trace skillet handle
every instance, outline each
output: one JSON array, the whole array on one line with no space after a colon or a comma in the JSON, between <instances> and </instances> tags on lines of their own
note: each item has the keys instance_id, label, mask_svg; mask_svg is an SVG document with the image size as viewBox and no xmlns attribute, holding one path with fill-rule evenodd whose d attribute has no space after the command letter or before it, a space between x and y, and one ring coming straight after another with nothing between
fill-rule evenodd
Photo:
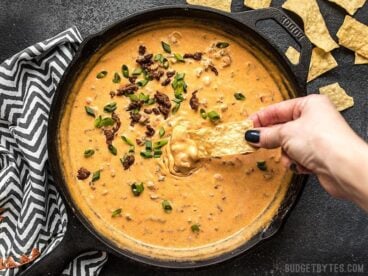
<instances>
[{"instance_id":1,"label":"skillet handle","mask_svg":"<svg viewBox=\"0 0 368 276\"><path fill-rule=\"evenodd\" d=\"M104 246L82 225L71 211L66 207L68 214L68 225L62 241L49 253L37 262L33 264L20 274L23 276L38 276L40 275L59 276L72 260L80 254L87 251L101 250L105 250Z\"/></svg>"},{"instance_id":2,"label":"skillet handle","mask_svg":"<svg viewBox=\"0 0 368 276\"><path fill-rule=\"evenodd\" d=\"M269 8L265 9L262 9L231 14L234 18L243 23L256 32L262 37L271 43L279 52L286 63L291 67L293 72L297 78L298 84L301 88L305 88L307 77L309 70L309 66L312 48L312 46L309 40L305 35L302 29L288 16L282 11L276 8ZM270 19L277 23L285 32L288 35L294 40L299 47L300 56L299 63L294 65L290 61L285 55L286 49L282 49L284 45L276 45L276 43L272 41L272 37L263 30L256 26L258 22L267 20ZM281 34L274 34L274 36L278 36Z\"/></svg>"}]
</instances>

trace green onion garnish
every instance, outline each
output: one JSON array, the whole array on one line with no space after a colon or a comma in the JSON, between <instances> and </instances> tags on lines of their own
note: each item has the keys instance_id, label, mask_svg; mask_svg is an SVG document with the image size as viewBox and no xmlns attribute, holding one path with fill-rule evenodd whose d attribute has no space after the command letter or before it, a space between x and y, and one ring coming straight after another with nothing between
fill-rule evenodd
<instances>
[{"instance_id":1,"label":"green onion garnish","mask_svg":"<svg viewBox=\"0 0 368 276\"><path fill-rule=\"evenodd\" d=\"M207 119L207 115L206 111L202 108L200 110L200 114L203 119Z\"/></svg>"},{"instance_id":2,"label":"green onion garnish","mask_svg":"<svg viewBox=\"0 0 368 276\"><path fill-rule=\"evenodd\" d=\"M176 103L176 104L172 109L172 114L173 114L177 113L180 107L180 103Z\"/></svg>"},{"instance_id":3,"label":"green onion garnish","mask_svg":"<svg viewBox=\"0 0 368 276\"><path fill-rule=\"evenodd\" d=\"M112 102L104 106L104 111L108 113L111 113L116 110L117 106L117 103L116 102Z\"/></svg>"},{"instance_id":4,"label":"green onion garnish","mask_svg":"<svg viewBox=\"0 0 368 276\"><path fill-rule=\"evenodd\" d=\"M163 50L167 53L171 53L171 48L169 44L163 41L161 41L161 43Z\"/></svg>"},{"instance_id":5,"label":"green onion garnish","mask_svg":"<svg viewBox=\"0 0 368 276\"><path fill-rule=\"evenodd\" d=\"M103 71L99 72L96 76L97 79L101 79L107 76L108 72L106 71Z\"/></svg>"},{"instance_id":6,"label":"green onion garnish","mask_svg":"<svg viewBox=\"0 0 368 276\"><path fill-rule=\"evenodd\" d=\"M242 93L238 92L239 93L234 93L234 95L235 99L240 101L244 101L246 98Z\"/></svg>"},{"instance_id":7,"label":"green onion garnish","mask_svg":"<svg viewBox=\"0 0 368 276\"><path fill-rule=\"evenodd\" d=\"M174 56L177 61L181 62L185 62L185 61L182 55L178 53L174 53Z\"/></svg>"},{"instance_id":8,"label":"green onion garnish","mask_svg":"<svg viewBox=\"0 0 368 276\"><path fill-rule=\"evenodd\" d=\"M146 151L144 152L140 152L140 155L144 158L149 159L147 158L152 158L153 156L152 152L150 151Z\"/></svg>"},{"instance_id":9,"label":"green onion garnish","mask_svg":"<svg viewBox=\"0 0 368 276\"><path fill-rule=\"evenodd\" d=\"M216 123L221 119L220 115L215 111L211 111L207 113L208 118L212 121L210 122Z\"/></svg>"},{"instance_id":10,"label":"green onion garnish","mask_svg":"<svg viewBox=\"0 0 368 276\"><path fill-rule=\"evenodd\" d=\"M95 172L94 172L92 176L92 182L94 182L100 179L100 170L99 170Z\"/></svg>"},{"instance_id":11,"label":"green onion garnish","mask_svg":"<svg viewBox=\"0 0 368 276\"><path fill-rule=\"evenodd\" d=\"M124 64L123 66L122 64L122 74L125 78L129 78L129 71L128 66Z\"/></svg>"},{"instance_id":12,"label":"green onion garnish","mask_svg":"<svg viewBox=\"0 0 368 276\"><path fill-rule=\"evenodd\" d=\"M163 63L163 60L164 58L162 54L156 54L154 57L154 61L160 61L158 62Z\"/></svg>"},{"instance_id":13,"label":"green onion garnish","mask_svg":"<svg viewBox=\"0 0 368 276\"><path fill-rule=\"evenodd\" d=\"M140 93L138 97L139 100L145 102L147 102L149 99L149 95L145 95L144 93Z\"/></svg>"},{"instance_id":14,"label":"green onion garnish","mask_svg":"<svg viewBox=\"0 0 368 276\"><path fill-rule=\"evenodd\" d=\"M134 146L134 143L129 139L127 137L122 135L121 137L122 139L127 145Z\"/></svg>"},{"instance_id":15,"label":"green onion garnish","mask_svg":"<svg viewBox=\"0 0 368 276\"><path fill-rule=\"evenodd\" d=\"M122 209L120 208L117 209L112 212L112 217L116 217L120 215L122 211Z\"/></svg>"},{"instance_id":16,"label":"green onion garnish","mask_svg":"<svg viewBox=\"0 0 368 276\"><path fill-rule=\"evenodd\" d=\"M92 149L88 149L84 151L84 157L87 158L92 156L93 154L94 156L95 151Z\"/></svg>"},{"instance_id":17,"label":"green onion garnish","mask_svg":"<svg viewBox=\"0 0 368 276\"><path fill-rule=\"evenodd\" d=\"M114 124L114 120L112 118L108 117L102 118L101 115L95 119L94 123L95 127L100 128L103 126L112 126Z\"/></svg>"},{"instance_id":18,"label":"green onion garnish","mask_svg":"<svg viewBox=\"0 0 368 276\"><path fill-rule=\"evenodd\" d=\"M143 79L139 81L136 83L139 87L144 87L146 85L148 85L146 84L150 81L147 79Z\"/></svg>"},{"instance_id":19,"label":"green onion garnish","mask_svg":"<svg viewBox=\"0 0 368 276\"><path fill-rule=\"evenodd\" d=\"M162 138L165 134L165 130L162 126L159 130L159 137Z\"/></svg>"},{"instance_id":20,"label":"green onion garnish","mask_svg":"<svg viewBox=\"0 0 368 276\"><path fill-rule=\"evenodd\" d=\"M111 154L112 153L113 155L117 155L117 151L116 147L115 147L111 144L107 146L109 147L108 148Z\"/></svg>"},{"instance_id":21,"label":"green onion garnish","mask_svg":"<svg viewBox=\"0 0 368 276\"><path fill-rule=\"evenodd\" d=\"M226 48L229 46L229 43L225 42L217 42L216 45L216 47L221 49Z\"/></svg>"},{"instance_id":22,"label":"green onion garnish","mask_svg":"<svg viewBox=\"0 0 368 276\"><path fill-rule=\"evenodd\" d=\"M170 68L169 67L169 62L165 57L162 62L162 66L166 69Z\"/></svg>"},{"instance_id":23,"label":"green onion garnish","mask_svg":"<svg viewBox=\"0 0 368 276\"><path fill-rule=\"evenodd\" d=\"M144 190L143 182L137 183L138 182L134 182L131 186L132 194L133 192L134 196L139 196Z\"/></svg>"},{"instance_id":24,"label":"green onion garnish","mask_svg":"<svg viewBox=\"0 0 368 276\"><path fill-rule=\"evenodd\" d=\"M162 154L162 151L159 149L155 149L153 153L153 158L160 158Z\"/></svg>"},{"instance_id":25,"label":"green onion garnish","mask_svg":"<svg viewBox=\"0 0 368 276\"><path fill-rule=\"evenodd\" d=\"M164 210L166 213L170 213L172 210L173 209L170 202L167 200L163 200L162 202L162 206Z\"/></svg>"},{"instance_id":26,"label":"green onion garnish","mask_svg":"<svg viewBox=\"0 0 368 276\"><path fill-rule=\"evenodd\" d=\"M114 82L112 83L120 83L121 79L120 75L116 72L115 71L114 77L112 81Z\"/></svg>"},{"instance_id":27,"label":"green onion garnish","mask_svg":"<svg viewBox=\"0 0 368 276\"><path fill-rule=\"evenodd\" d=\"M152 151L152 141L148 140L145 142L145 145L146 151Z\"/></svg>"},{"instance_id":28,"label":"green onion garnish","mask_svg":"<svg viewBox=\"0 0 368 276\"><path fill-rule=\"evenodd\" d=\"M154 143L153 148L155 149L159 149L166 145L168 142L168 140L164 139L166 140L161 140Z\"/></svg>"},{"instance_id":29,"label":"green onion garnish","mask_svg":"<svg viewBox=\"0 0 368 276\"><path fill-rule=\"evenodd\" d=\"M85 110L87 114L93 117L95 117L95 113L94 109L90 108L92 107L86 106L85 105Z\"/></svg>"},{"instance_id":30,"label":"green onion garnish","mask_svg":"<svg viewBox=\"0 0 368 276\"><path fill-rule=\"evenodd\" d=\"M134 70L132 74L133 76L137 76L141 74L143 71L141 68L138 68L134 69Z\"/></svg>"}]
</instances>

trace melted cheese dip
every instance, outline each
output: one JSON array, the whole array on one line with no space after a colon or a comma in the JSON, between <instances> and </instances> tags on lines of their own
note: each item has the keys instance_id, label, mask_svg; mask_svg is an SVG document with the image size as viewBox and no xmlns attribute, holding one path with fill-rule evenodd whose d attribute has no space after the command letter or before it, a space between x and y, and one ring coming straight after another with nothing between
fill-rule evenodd
<instances>
[{"instance_id":1,"label":"melted cheese dip","mask_svg":"<svg viewBox=\"0 0 368 276\"><path fill-rule=\"evenodd\" d=\"M121 247L142 255L162 259L187 260L203 259L229 251L246 242L256 233L267 226L276 212L287 190L291 175L280 165L280 150L260 150L253 154L198 160L194 158L196 149L185 143L185 129L176 128L178 138L170 141L173 128L185 122L188 128L214 127L215 123L240 121L269 104L279 102L286 98L287 93L276 67L264 56L249 45L216 31L187 23L171 27L162 26L136 33L117 42L92 62L75 86L61 125L60 148L66 180L71 194L81 211L98 231ZM127 65L130 73L141 66L135 61L139 57L138 48L141 44L146 47L146 54L162 54L169 62L169 69L161 68L165 75L158 80L153 79L143 87L139 87L135 94L143 93L153 99L157 91L166 94L172 103L171 109L175 107L173 83L175 75L171 77L171 83L165 87L161 84L166 78L167 71L175 70L175 74L184 73L187 92L182 94L184 98L175 114L171 111L166 120L162 114L145 113L144 109L158 108L158 104L144 105L135 113L141 114L140 121L132 126L130 112L126 110L132 101L128 96L116 95L119 88L126 87L129 83L128 79L122 76L122 64ZM117 151L115 156L108 148L104 129L110 130L112 126L94 127L97 116L111 117L111 113L105 112L103 107L114 101L117 107L114 112L122 122L111 143ZM167 139L169 143L161 148L162 154L156 158L144 158L139 153L147 152L145 140L155 142ZM201 59L185 58L183 62L178 61L172 54L193 54L197 52L202 53ZM202 118L200 108L206 112L215 111L221 118L219 122L213 122L208 118ZM134 162L126 171L119 160L128 154L134 155ZM198 109L194 111L189 102L194 90L199 103ZM132 191L132 183L143 184L144 190L137 196ZM80 167L91 173L84 179L77 178ZM134 153L129 153L130 147L120 136L128 138L134 145ZM147 123L156 131L152 137L147 136ZM266 161L267 170L257 168L257 161ZM161 42L169 43L171 54L164 51ZM119 74L121 82L113 83L115 72ZM236 100L234 93L241 93L246 99ZM93 149L94 155L85 158L84 152ZM181 164L181 174L173 166L173 162ZM218 42L228 42L227 48L217 47ZM86 113L86 107L92 108L95 118ZM100 177L92 182L92 174L99 171ZM188 174L184 168L192 169L194 161L196 169ZM107 72L107 76L96 78L101 71ZM170 205L171 210L163 208L166 202ZM144 79L142 73L135 82ZM165 129L165 134L160 137L160 130Z\"/></svg>"}]
</instances>

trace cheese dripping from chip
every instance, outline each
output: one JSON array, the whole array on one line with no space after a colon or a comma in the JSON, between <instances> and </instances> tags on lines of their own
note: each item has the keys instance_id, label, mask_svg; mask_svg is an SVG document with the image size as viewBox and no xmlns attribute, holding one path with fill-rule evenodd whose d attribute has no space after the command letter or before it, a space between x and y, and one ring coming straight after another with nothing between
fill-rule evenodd
<instances>
[{"instance_id":1,"label":"cheese dripping from chip","mask_svg":"<svg viewBox=\"0 0 368 276\"><path fill-rule=\"evenodd\" d=\"M297 14L303 20L306 36L310 39L313 44L322 49L326 52L329 52L334 49L339 47L337 43L334 41L330 35L317 3L316 0L287 0L282 6L283 8L291 11Z\"/></svg>"},{"instance_id":2,"label":"cheese dripping from chip","mask_svg":"<svg viewBox=\"0 0 368 276\"><path fill-rule=\"evenodd\" d=\"M196 5L202 6L209 7L220 10L228 12L231 12L231 0L186 0L187 4Z\"/></svg>"},{"instance_id":3,"label":"cheese dripping from chip","mask_svg":"<svg viewBox=\"0 0 368 276\"><path fill-rule=\"evenodd\" d=\"M189 175L199 168L201 159L231 155L243 154L247 153L254 152L256 149L247 143L244 138L244 133L249 129L253 128L253 122L249 120L238 122L234 122L217 125L210 128L190 129L190 126L188 122L182 122L173 128L172 135L169 144L168 161L169 169L173 174L180 175Z\"/></svg>"}]
</instances>

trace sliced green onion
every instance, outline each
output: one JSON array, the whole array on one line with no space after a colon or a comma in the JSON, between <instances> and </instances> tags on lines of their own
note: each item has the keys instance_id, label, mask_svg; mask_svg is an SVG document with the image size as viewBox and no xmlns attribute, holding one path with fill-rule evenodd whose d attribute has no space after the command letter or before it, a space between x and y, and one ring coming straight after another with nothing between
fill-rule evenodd
<instances>
[{"instance_id":1,"label":"sliced green onion","mask_svg":"<svg viewBox=\"0 0 368 276\"><path fill-rule=\"evenodd\" d=\"M145 145L146 151L152 151L152 141L148 140L145 142Z\"/></svg>"},{"instance_id":2,"label":"sliced green onion","mask_svg":"<svg viewBox=\"0 0 368 276\"><path fill-rule=\"evenodd\" d=\"M159 149L166 145L168 142L168 140L164 139L166 140L161 140L154 143L153 148L155 149Z\"/></svg>"},{"instance_id":3,"label":"sliced green onion","mask_svg":"<svg viewBox=\"0 0 368 276\"><path fill-rule=\"evenodd\" d=\"M166 69L170 68L169 67L169 63L168 59L164 58L162 62L162 66Z\"/></svg>"},{"instance_id":4,"label":"sliced green onion","mask_svg":"<svg viewBox=\"0 0 368 276\"><path fill-rule=\"evenodd\" d=\"M219 114L215 111L211 111L207 113L208 118L212 121L211 122L215 123L219 121L221 118Z\"/></svg>"},{"instance_id":5,"label":"sliced green onion","mask_svg":"<svg viewBox=\"0 0 368 276\"><path fill-rule=\"evenodd\" d=\"M120 215L122 211L122 209L120 208L117 209L112 212L112 217L116 217Z\"/></svg>"},{"instance_id":6,"label":"sliced green onion","mask_svg":"<svg viewBox=\"0 0 368 276\"><path fill-rule=\"evenodd\" d=\"M244 101L246 98L242 93L238 92L239 93L234 93L234 95L235 99L240 101Z\"/></svg>"},{"instance_id":7,"label":"sliced green onion","mask_svg":"<svg viewBox=\"0 0 368 276\"><path fill-rule=\"evenodd\" d=\"M93 117L95 117L95 113L94 109L90 108L92 107L86 106L85 105L85 110L87 114Z\"/></svg>"},{"instance_id":8,"label":"sliced green onion","mask_svg":"<svg viewBox=\"0 0 368 276\"><path fill-rule=\"evenodd\" d=\"M169 44L163 41L161 41L161 43L163 50L167 53L171 53L171 48Z\"/></svg>"},{"instance_id":9,"label":"sliced green onion","mask_svg":"<svg viewBox=\"0 0 368 276\"><path fill-rule=\"evenodd\" d=\"M115 71L114 77L112 81L114 82L112 83L120 83L121 79L120 75L116 72Z\"/></svg>"},{"instance_id":10,"label":"sliced green onion","mask_svg":"<svg viewBox=\"0 0 368 276\"><path fill-rule=\"evenodd\" d=\"M162 154L162 151L159 149L155 149L153 153L153 158L160 158Z\"/></svg>"},{"instance_id":11,"label":"sliced green onion","mask_svg":"<svg viewBox=\"0 0 368 276\"><path fill-rule=\"evenodd\" d=\"M143 71L141 68L138 68L134 69L134 70L132 74L133 76L137 76L141 74Z\"/></svg>"},{"instance_id":12,"label":"sliced green onion","mask_svg":"<svg viewBox=\"0 0 368 276\"><path fill-rule=\"evenodd\" d=\"M144 104L149 105L151 105L155 103L156 102L155 98L149 98L147 102Z\"/></svg>"},{"instance_id":13,"label":"sliced green onion","mask_svg":"<svg viewBox=\"0 0 368 276\"><path fill-rule=\"evenodd\" d=\"M112 102L104 106L104 111L108 113L111 113L117 109L117 104L116 102Z\"/></svg>"},{"instance_id":14,"label":"sliced green onion","mask_svg":"<svg viewBox=\"0 0 368 276\"><path fill-rule=\"evenodd\" d=\"M200 225L198 224L195 224L191 225L191 231L194 233L198 233L200 230Z\"/></svg>"},{"instance_id":15,"label":"sliced green onion","mask_svg":"<svg viewBox=\"0 0 368 276\"><path fill-rule=\"evenodd\" d=\"M180 103L176 103L176 104L172 109L172 114L176 114L178 111L180 107Z\"/></svg>"},{"instance_id":16,"label":"sliced green onion","mask_svg":"<svg viewBox=\"0 0 368 276\"><path fill-rule=\"evenodd\" d=\"M139 100L145 102L147 102L149 99L149 95L145 95L144 93L140 93L138 97Z\"/></svg>"},{"instance_id":17,"label":"sliced green onion","mask_svg":"<svg viewBox=\"0 0 368 276\"><path fill-rule=\"evenodd\" d=\"M136 83L139 87L144 87L146 85L148 85L146 84L150 81L147 79L143 79L139 81Z\"/></svg>"},{"instance_id":18,"label":"sliced green onion","mask_svg":"<svg viewBox=\"0 0 368 276\"><path fill-rule=\"evenodd\" d=\"M267 166L266 161L262 160L258 160L260 161L257 161L257 165L258 169L262 170L260 171L265 171L267 170Z\"/></svg>"},{"instance_id":19,"label":"sliced green onion","mask_svg":"<svg viewBox=\"0 0 368 276\"><path fill-rule=\"evenodd\" d=\"M200 110L200 114L203 119L207 119L207 115L206 111L202 108Z\"/></svg>"},{"instance_id":20,"label":"sliced green onion","mask_svg":"<svg viewBox=\"0 0 368 276\"><path fill-rule=\"evenodd\" d=\"M143 182L138 183L136 182L132 184L131 187L132 192L134 195L135 196L139 196L144 190Z\"/></svg>"},{"instance_id":21,"label":"sliced green onion","mask_svg":"<svg viewBox=\"0 0 368 276\"><path fill-rule=\"evenodd\" d=\"M88 149L84 151L84 157L87 158L92 156L93 154L94 156L95 151L92 149Z\"/></svg>"},{"instance_id":22,"label":"sliced green onion","mask_svg":"<svg viewBox=\"0 0 368 276\"><path fill-rule=\"evenodd\" d=\"M139 101L139 99L137 95L135 94L130 94L129 97L130 100L133 101Z\"/></svg>"},{"instance_id":23,"label":"sliced green onion","mask_svg":"<svg viewBox=\"0 0 368 276\"><path fill-rule=\"evenodd\" d=\"M106 71L103 71L99 72L96 76L97 79L101 79L107 76L108 72Z\"/></svg>"},{"instance_id":24,"label":"sliced green onion","mask_svg":"<svg viewBox=\"0 0 368 276\"><path fill-rule=\"evenodd\" d=\"M109 147L108 148L111 154L112 153L113 155L117 155L117 151L116 147L111 144L107 146Z\"/></svg>"},{"instance_id":25,"label":"sliced green onion","mask_svg":"<svg viewBox=\"0 0 368 276\"><path fill-rule=\"evenodd\" d=\"M165 130L162 126L159 130L159 137L162 138L165 134Z\"/></svg>"},{"instance_id":26,"label":"sliced green onion","mask_svg":"<svg viewBox=\"0 0 368 276\"><path fill-rule=\"evenodd\" d=\"M127 144L131 146L134 146L134 143L129 139L125 136L122 135L121 137L123 141Z\"/></svg>"},{"instance_id":27,"label":"sliced green onion","mask_svg":"<svg viewBox=\"0 0 368 276\"><path fill-rule=\"evenodd\" d=\"M174 56L177 61L181 62L185 62L185 61L182 55L178 53L174 53Z\"/></svg>"},{"instance_id":28,"label":"sliced green onion","mask_svg":"<svg viewBox=\"0 0 368 276\"><path fill-rule=\"evenodd\" d=\"M144 152L140 152L140 155L144 158L146 159L154 157L153 156L153 155L151 151L146 151Z\"/></svg>"},{"instance_id":29,"label":"sliced green onion","mask_svg":"<svg viewBox=\"0 0 368 276\"><path fill-rule=\"evenodd\" d=\"M216 47L221 49L226 48L229 46L229 43L225 42L217 42L216 45Z\"/></svg>"},{"instance_id":30,"label":"sliced green onion","mask_svg":"<svg viewBox=\"0 0 368 276\"><path fill-rule=\"evenodd\" d=\"M100 179L100 170L99 170L95 172L94 172L92 176L92 182L94 182Z\"/></svg>"},{"instance_id":31,"label":"sliced green onion","mask_svg":"<svg viewBox=\"0 0 368 276\"><path fill-rule=\"evenodd\" d=\"M162 206L164 210L166 213L170 213L172 210L173 209L170 202L167 200L163 200L162 202Z\"/></svg>"},{"instance_id":32,"label":"sliced green onion","mask_svg":"<svg viewBox=\"0 0 368 276\"><path fill-rule=\"evenodd\" d=\"M158 62L163 63L164 57L162 54L156 54L154 57L154 61L160 61Z\"/></svg>"},{"instance_id":33,"label":"sliced green onion","mask_svg":"<svg viewBox=\"0 0 368 276\"><path fill-rule=\"evenodd\" d=\"M100 128L104 126L112 126L114 124L114 120L112 118L108 117L102 118L101 115L100 116L96 118L94 123L95 127Z\"/></svg>"},{"instance_id":34,"label":"sliced green onion","mask_svg":"<svg viewBox=\"0 0 368 276\"><path fill-rule=\"evenodd\" d=\"M124 64L123 66L122 64L122 74L125 78L129 78L129 71L128 66Z\"/></svg>"}]
</instances>

